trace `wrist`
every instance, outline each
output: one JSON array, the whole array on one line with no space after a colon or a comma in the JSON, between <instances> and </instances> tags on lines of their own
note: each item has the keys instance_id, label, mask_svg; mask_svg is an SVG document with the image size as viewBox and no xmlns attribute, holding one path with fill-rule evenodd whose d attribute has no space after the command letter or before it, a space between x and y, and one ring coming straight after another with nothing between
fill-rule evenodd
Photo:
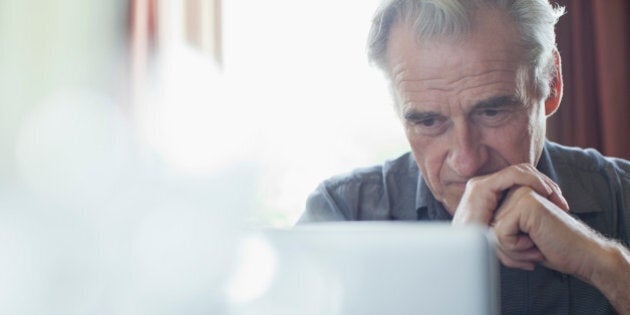
<instances>
[{"instance_id":1,"label":"wrist","mask_svg":"<svg viewBox=\"0 0 630 315\"><path fill-rule=\"evenodd\" d=\"M615 242L609 241L601 247L600 253L595 258L598 262L592 265L589 272L584 275L586 281L590 283L601 291L610 301L614 301L620 298L618 295L623 293L630 285L630 255L624 246Z\"/></svg>"}]
</instances>

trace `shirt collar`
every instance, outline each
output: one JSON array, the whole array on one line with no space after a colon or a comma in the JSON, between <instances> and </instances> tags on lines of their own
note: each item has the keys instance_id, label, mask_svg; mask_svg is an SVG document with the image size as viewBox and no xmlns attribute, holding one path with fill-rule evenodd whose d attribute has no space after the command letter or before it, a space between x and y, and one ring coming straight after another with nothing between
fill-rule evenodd
<instances>
[{"instance_id":1,"label":"shirt collar","mask_svg":"<svg viewBox=\"0 0 630 315\"><path fill-rule=\"evenodd\" d=\"M585 189L583 183L589 179L579 175L571 164L566 161L566 154L556 149L557 145L547 141L543 150L537 169L549 177L560 186L563 195L569 204L570 212L575 214L601 212L604 210L596 200L592 191Z\"/></svg>"},{"instance_id":2,"label":"shirt collar","mask_svg":"<svg viewBox=\"0 0 630 315\"><path fill-rule=\"evenodd\" d=\"M428 206L429 202L431 199L435 199L424 180L424 179L421 173L419 171L419 174L416 191L416 199L415 203L416 205L416 209L424 208Z\"/></svg>"},{"instance_id":3,"label":"shirt collar","mask_svg":"<svg viewBox=\"0 0 630 315\"><path fill-rule=\"evenodd\" d=\"M436 200L422 176L419 172L419 178L416 191L417 191L416 198L416 208L418 220L451 220L452 216L448 213L444 207L440 202Z\"/></svg>"},{"instance_id":4,"label":"shirt collar","mask_svg":"<svg viewBox=\"0 0 630 315\"><path fill-rule=\"evenodd\" d=\"M551 157L547 148L547 142L543 148L543 150L540 159L536 168L542 173L548 176L554 182L558 183L559 179L551 159Z\"/></svg>"}]
</instances>

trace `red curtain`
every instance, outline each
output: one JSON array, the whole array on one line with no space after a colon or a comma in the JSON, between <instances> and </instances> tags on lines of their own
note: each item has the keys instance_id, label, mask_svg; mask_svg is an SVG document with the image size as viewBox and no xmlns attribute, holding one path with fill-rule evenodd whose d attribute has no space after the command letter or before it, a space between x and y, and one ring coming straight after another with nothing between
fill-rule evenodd
<instances>
[{"instance_id":1,"label":"red curtain","mask_svg":"<svg viewBox=\"0 0 630 315\"><path fill-rule=\"evenodd\" d=\"M548 138L562 144L595 148L607 155L630 159L630 0L560 0L558 4L565 6L567 13L561 19L556 28L558 45L561 56L564 81L564 94L562 104L556 114L548 120Z\"/></svg>"}]
</instances>

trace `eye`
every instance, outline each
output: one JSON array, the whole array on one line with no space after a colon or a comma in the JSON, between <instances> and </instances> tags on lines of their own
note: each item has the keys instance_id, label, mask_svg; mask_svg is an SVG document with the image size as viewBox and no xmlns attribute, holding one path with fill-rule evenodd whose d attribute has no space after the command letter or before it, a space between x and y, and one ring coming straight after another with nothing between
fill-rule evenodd
<instances>
[{"instance_id":1,"label":"eye","mask_svg":"<svg viewBox=\"0 0 630 315\"><path fill-rule=\"evenodd\" d=\"M491 109L487 109L482 111L482 114L489 117L493 117L498 115L499 114L499 110Z\"/></svg>"},{"instance_id":2,"label":"eye","mask_svg":"<svg viewBox=\"0 0 630 315\"><path fill-rule=\"evenodd\" d=\"M446 128L448 121L445 117L441 116L432 116L428 117L425 117L413 119L408 119L408 126L410 127L414 134L429 136L435 136L441 134Z\"/></svg>"},{"instance_id":3,"label":"eye","mask_svg":"<svg viewBox=\"0 0 630 315\"><path fill-rule=\"evenodd\" d=\"M474 118L476 121L482 125L490 127L496 127L501 125L508 121L512 115L512 111L505 109L486 108L488 109L481 109L475 113Z\"/></svg>"},{"instance_id":4,"label":"eye","mask_svg":"<svg viewBox=\"0 0 630 315\"><path fill-rule=\"evenodd\" d=\"M436 119L434 118L429 118L422 120L417 123L420 124L426 127L430 127L436 124Z\"/></svg>"}]
</instances>

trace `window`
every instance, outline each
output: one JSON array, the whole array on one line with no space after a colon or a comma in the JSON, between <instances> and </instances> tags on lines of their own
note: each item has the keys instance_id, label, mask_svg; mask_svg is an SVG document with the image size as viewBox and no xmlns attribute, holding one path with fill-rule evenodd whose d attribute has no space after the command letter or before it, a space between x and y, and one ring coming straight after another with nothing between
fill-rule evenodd
<instances>
[{"instance_id":1,"label":"window","mask_svg":"<svg viewBox=\"0 0 630 315\"><path fill-rule=\"evenodd\" d=\"M332 0L311 2L280 1L198 1L179 2L157 1L157 32L158 48L155 55L157 79L152 100L141 102L138 118L148 140L173 167L184 172L207 174L242 164L251 168L256 184L252 218L265 225L290 225L299 217L308 194L325 178L361 166L379 163L404 151L406 146L403 134L393 110L384 79L377 70L368 66L365 45L371 15L377 1L341 2Z\"/></svg>"}]
</instances>

